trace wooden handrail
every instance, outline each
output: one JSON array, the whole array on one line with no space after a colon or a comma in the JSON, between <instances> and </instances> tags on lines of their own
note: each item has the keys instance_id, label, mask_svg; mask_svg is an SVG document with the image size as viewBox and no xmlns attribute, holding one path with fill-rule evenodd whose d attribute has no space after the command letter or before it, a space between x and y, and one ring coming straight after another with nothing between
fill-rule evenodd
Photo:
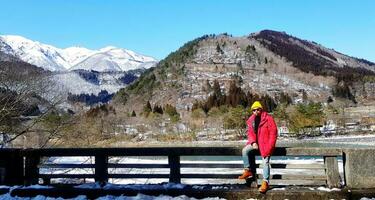
<instances>
[{"instance_id":1,"label":"wooden handrail","mask_svg":"<svg viewBox=\"0 0 375 200\"><path fill-rule=\"evenodd\" d=\"M24 156L31 154L38 154L41 156L93 156L99 155L114 156L170 156L168 155L189 156L236 156L241 155L242 147L150 147L146 148L142 147L131 147L129 148L57 148L35 149L24 149L21 151ZM342 156L342 149L336 148L317 148L287 147L277 147L274 152L272 156Z\"/></svg>"}]
</instances>

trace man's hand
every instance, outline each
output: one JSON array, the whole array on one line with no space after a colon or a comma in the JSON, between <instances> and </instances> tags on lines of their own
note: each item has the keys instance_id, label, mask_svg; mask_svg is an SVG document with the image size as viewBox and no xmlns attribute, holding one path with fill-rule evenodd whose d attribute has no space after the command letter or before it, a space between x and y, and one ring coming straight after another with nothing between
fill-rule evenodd
<instances>
[{"instance_id":1,"label":"man's hand","mask_svg":"<svg viewBox=\"0 0 375 200\"><path fill-rule=\"evenodd\" d=\"M258 144L254 142L252 145L252 148L255 149L259 149Z\"/></svg>"}]
</instances>

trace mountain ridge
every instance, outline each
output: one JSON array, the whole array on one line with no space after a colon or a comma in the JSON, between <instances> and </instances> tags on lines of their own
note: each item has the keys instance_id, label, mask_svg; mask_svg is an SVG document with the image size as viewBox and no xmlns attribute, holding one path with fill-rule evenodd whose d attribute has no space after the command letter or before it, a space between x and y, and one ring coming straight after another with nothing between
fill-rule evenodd
<instances>
[{"instance_id":1,"label":"mountain ridge","mask_svg":"<svg viewBox=\"0 0 375 200\"><path fill-rule=\"evenodd\" d=\"M63 49L58 48L51 45L45 44L25 38L21 36L11 35L0 35L0 52L17 58L23 61L51 71L61 71L83 69L87 70L106 71L124 71L137 69L141 64L148 63L142 66L150 67L156 64L157 60L151 57L136 53L130 50L109 46L96 50L92 50L82 47L70 47ZM103 53L108 53L103 56L95 56ZM112 67L112 65L118 65L118 67Z\"/></svg>"},{"instance_id":2,"label":"mountain ridge","mask_svg":"<svg viewBox=\"0 0 375 200\"><path fill-rule=\"evenodd\" d=\"M213 35L206 35L188 42L177 50L171 53L164 59L160 61L156 67L149 70L144 74L130 87L120 90L114 98L114 103L120 102L130 104L134 110L138 106L137 112L142 112L142 107L147 100L156 105L173 104L180 111L190 111L195 101L204 101L210 96L210 90L215 80L219 80L221 91L227 92L232 81L236 81L243 90L261 95L266 94L276 98L282 92L287 92L295 102L301 101L306 94L311 100L325 102L332 96L343 98L355 96L359 102L367 101L375 97L374 85L375 66L372 62L351 57L310 41L303 40L281 32L265 30L242 37L233 37L227 34Z\"/></svg>"}]
</instances>

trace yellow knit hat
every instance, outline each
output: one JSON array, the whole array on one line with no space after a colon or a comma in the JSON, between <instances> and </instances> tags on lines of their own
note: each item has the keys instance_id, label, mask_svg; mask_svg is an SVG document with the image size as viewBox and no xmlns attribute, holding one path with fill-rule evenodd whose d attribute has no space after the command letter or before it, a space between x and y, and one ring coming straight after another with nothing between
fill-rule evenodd
<instances>
[{"instance_id":1,"label":"yellow knit hat","mask_svg":"<svg viewBox=\"0 0 375 200\"><path fill-rule=\"evenodd\" d=\"M252 105L251 108L251 110L254 110L259 108L263 109L263 108L260 102L259 101L255 101Z\"/></svg>"}]
</instances>

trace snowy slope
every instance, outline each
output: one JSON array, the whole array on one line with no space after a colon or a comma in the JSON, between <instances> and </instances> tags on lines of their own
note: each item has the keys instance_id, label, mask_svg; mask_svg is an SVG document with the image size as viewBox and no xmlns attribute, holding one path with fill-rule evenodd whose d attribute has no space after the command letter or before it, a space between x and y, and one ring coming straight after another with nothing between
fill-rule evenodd
<instances>
[{"instance_id":1,"label":"snowy slope","mask_svg":"<svg viewBox=\"0 0 375 200\"><path fill-rule=\"evenodd\" d=\"M73 66L80 62L89 56L95 53L95 51L82 47L70 47L62 50L62 54L67 61L68 62Z\"/></svg>"},{"instance_id":2,"label":"snowy slope","mask_svg":"<svg viewBox=\"0 0 375 200\"><path fill-rule=\"evenodd\" d=\"M5 36L0 36L0 40L8 45L11 49L8 48L6 52L4 52L16 57L26 62L51 71L60 71L65 70L71 66L60 53L60 50L52 46L33 41L20 36L7 35Z\"/></svg>"},{"instance_id":3,"label":"snowy slope","mask_svg":"<svg viewBox=\"0 0 375 200\"><path fill-rule=\"evenodd\" d=\"M63 71L80 69L102 71L124 71L141 68L141 67L146 68L152 67L157 62L154 58L142 55L129 50L110 46L97 50L92 50L81 47L71 47L64 49L60 49L53 46L30 40L20 36L7 35L3 36L0 36L0 52L16 57L23 61L51 71Z\"/></svg>"},{"instance_id":4,"label":"snowy slope","mask_svg":"<svg viewBox=\"0 0 375 200\"><path fill-rule=\"evenodd\" d=\"M60 93L65 93L69 92L73 94L80 94L84 93L97 95L101 90L105 90L111 93L115 93L120 89L126 86L126 84L121 83L115 80L121 76L121 74L101 74L99 78L100 82L99 84L94 84L87 81L81 77L75 72L64 72L62 73L58 73L53 76L55 80L60 87Z\"/></svg>"},{"instance_id":5,"label":"snowy slope","mask_svg":"<svg viewBox=\"0 0 375 200\"><path fill-rule=\"evenodd\" d=\"M114 47L110 46L101 49L89 56L85 59L71 68L71 70L76 69L85 69L87 70L92 69L98 71L126 71L139 68L139 66L144 66L143 63L148 63L155 64L156 60L150 57L139 55L132 51Z\"/></svg>"}]
</instances>

